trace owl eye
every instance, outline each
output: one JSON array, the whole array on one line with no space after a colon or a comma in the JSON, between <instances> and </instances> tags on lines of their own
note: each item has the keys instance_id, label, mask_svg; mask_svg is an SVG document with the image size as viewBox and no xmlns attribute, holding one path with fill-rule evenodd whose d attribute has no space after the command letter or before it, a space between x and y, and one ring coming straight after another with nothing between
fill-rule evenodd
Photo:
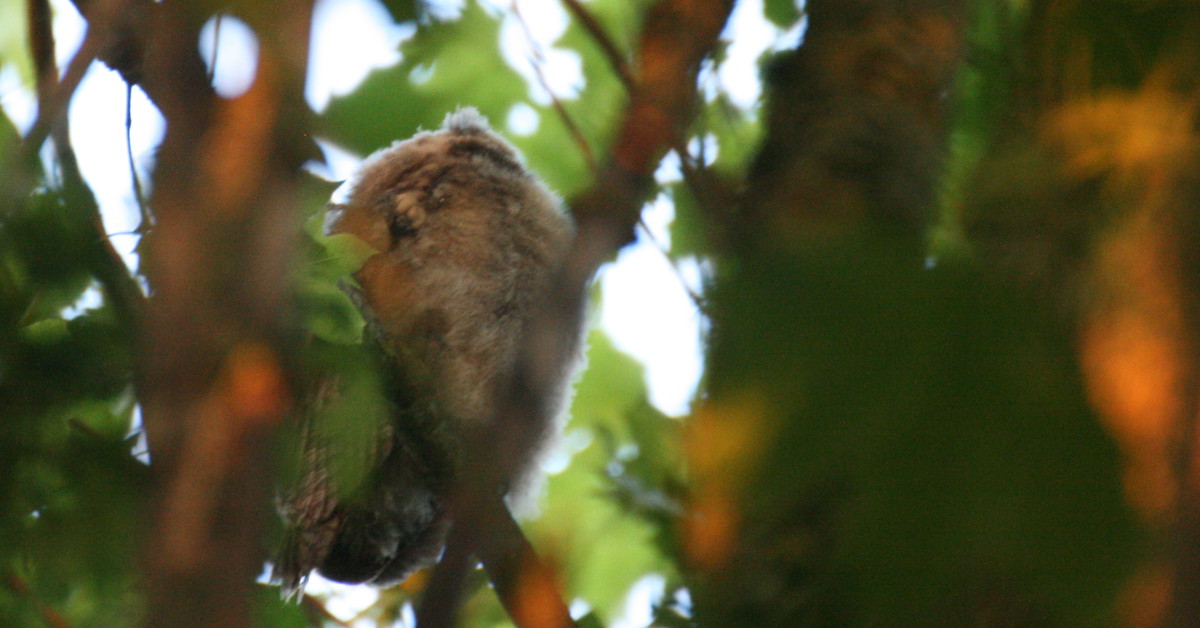
<instances>
[{"instance_id":1,"label":"owl eye","mask_svg":"<svg viewBox=\"0 0 1200 628\"><path fill-rule=\"evenodd\" d=\"M417 231L417 226L409 214L396 212L392 212L388 214L387 220L389 233L394 243L403 238L415 235Z\"/></svg>"},{"instance_id":2,"label":"owl eye","mask_svg":"<svg viewBox=\"0 0 1200 628\"><path fill-rule=\"evenodd\" d=\"M427 194L421 190L407 190L396 194L384 201L390 205L385 210L389 232L394 246L400 239L416 235L426 220L426 212Z\"/></svg>"}]
</instances>

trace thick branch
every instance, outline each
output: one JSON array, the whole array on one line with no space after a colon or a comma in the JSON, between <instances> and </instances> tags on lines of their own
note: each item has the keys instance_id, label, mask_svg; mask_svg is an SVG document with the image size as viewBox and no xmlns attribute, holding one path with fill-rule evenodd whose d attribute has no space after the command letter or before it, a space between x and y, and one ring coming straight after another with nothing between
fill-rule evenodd
<instances>
[{"instance_id":1,"label":"thick branch","mask_svg":"<svg viewBox=\"0 0 1200 628\"><path fill-rule=\"evenodd\" d=\"M147 626L252 626L254 581L264 561L262 537L270 511L273 436L291 406L287 316L295 222L295 192L300 186L306 112L303 90L311 14L311 1L292 0L272 6L271 16L255 14L253 4L236 7L260 36L261 48L255 83L239 98L224 101L214 96L196 52L196 33L209 16L193 3L166 2L150 8L150 28L121 40L146 52L122 72L145 88L167 120L167 132L159 151L151 202L157 223L143 241L143 261L154 295L143 326L137 376L154 477L154 520L144 556L148 599Z\"/></svg>"},{"instance_id":2,"label":"thick branch","mask_svg":"<svg viewBox=\"0 0 1200 628\"><path fill-rule=\"evenodd\" d=\"M474 563L470 560L472 553L478 555L501 603L517 628L575 628L554 571L540 559L498 494L489 497L481 497L473 527L457 526L448 541L445 553L425 593L425 599L418 612L418 625L422 628L450 628L454 626L464 578Z\"/></svg>"},{"instance_id":3,"label":"thick branch","mask_svg":"<svg viewBox=\"0 0 1200 628\"><path fill-rule=\"evenodd\" d=\"M480 558L502 604L518 628L574 628L575 624L563 599L563 595L555 574L546 564L538 559L533 548L502 501L497 499L490 502L487 524L490 535L479 547Z\"/></svg>"},{"instance_id":4,"label":"thick branch","mask_svg":"<svg viewBox=\"0 0 1200 628\"><path fill-rule=\"evenodd\" d=\"M215 97L196 43L202 22L198 20L180 20L180 11L153 0L71 0L76 7L89 23L89 36L94 31L103 35L102 43L93 53L93 58L99 59L112 69L120 73L127 83L140 86L160 109L177 102L172 96L172 91L183 84L198 98L195 104L205 103ZM144 68L145 63L155 63L156 56L159 61L168 61L173 66L176 80L172 80L160 72ZM166 43L157 32L158 28L167 28L178 40ZM174 45L170 59L160 57L163 45ZM106 6L119 2L118 10L106 11Z\"/></svg>"},{"instance_id":5,"label":"thick branch","mask_svg":"<svg viewBox=\"0 0 1200 628\"><path fill-rule=\"evenodd\" d=\"M462 601L465 577L472 565L471 559L473 548L470 533L465 525L456 525L449 536L444 553L424 592L421 604L416 613L417 624L419 628L452 628L456 627L457 610Z\"/></svg>"},{"instance_id":6,"label":"thick branch","mask_svg":"<svg viewBox=\"0 0 1200 628\"><path fill-rule=\"evenodd\" d=\"M568 272L563 292L580 291L602 262L631 240L644 201L651 188L654 168L668 148L674 145L693 117L696 94L696 80L700 63L714 45L732 8L732 0L710 0L706 2L688 2L681 0L666 0L655 5L647 15L640 44L638 82L633 92L609 162L603 169L591 191L583 195L571 208L580 228Z\"/></svg>"}]
</instances>

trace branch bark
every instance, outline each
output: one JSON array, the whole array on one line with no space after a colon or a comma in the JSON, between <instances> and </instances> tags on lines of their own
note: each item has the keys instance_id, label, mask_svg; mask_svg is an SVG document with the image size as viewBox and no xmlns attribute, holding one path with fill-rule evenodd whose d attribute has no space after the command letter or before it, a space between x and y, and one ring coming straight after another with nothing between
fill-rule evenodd
<instances>
[{"instance_id":1,"label":"branch bark","mask_svg":"<svg viewBox=\"0 0 1200 628\"><path fill-rule=\"evenodd\" d=\"M153 294L141 327L136 378L152 462L154 519L143 559L148 598L146 626L252 626L251 594L264 557L261 540L269 508L273 475L270 452L273 434L290 407L287 334L284 328L295 226L293 191L300 186L300 165L309 154L303 93L312 2L291 0L270 15L250 2L232 7L259 33L262 43L256 81L247 93L234 100L220 100L212 90L197 51L197 35L208 14L194 4L122 0L122 12L105 13L106 2L78 0L77 5L90 22L89 39L95 40L94 54L145 90L167 120L167 132L159 152L152 203L158 224L143 240L143 263Z\"/></svg>"}]
</instances>

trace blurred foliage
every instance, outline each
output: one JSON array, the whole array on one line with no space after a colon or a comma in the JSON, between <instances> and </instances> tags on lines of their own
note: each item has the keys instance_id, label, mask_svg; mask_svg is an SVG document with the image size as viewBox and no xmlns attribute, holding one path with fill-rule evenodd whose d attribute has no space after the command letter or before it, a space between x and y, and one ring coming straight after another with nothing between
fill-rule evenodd
<instances>
[{"instance_id":1,"label":"blurred foliage","mask_svg":"<svg viewBox=\"0 0 1200 628\"><path fill-rule=\"evenodd\" d=\"M1129 275L1093 275L1098 252L1141 243L1124 231L1182 209L1195 190L1196 78L1185 31L1197 10L1188 2L976 0L967 36L968 52L953 89L948 153L937 192L937 221L918 237L864 229L812 236L791 249L728 253L716 237L759 149L765 112L736 107L714 78L721 50L700 77L707 94L685 139L701 179L668 173L657 192L674 206L669 258L701 261L716 270L703 298L714 329L695 416L669 418L649 403L642 368L597 328L588 334L587 362L539 509L523 523L533 544L560 575L569 600L587 613L580 625L607 625L620 619L632 591L649 578L664 585L650 612L658 626L1097 626L1120 624L1136 598L1129 583L1164 541L1122 490L1130 469L1159 454L1131 447L1130 427L1116 427L1088 375L1111 366L1080 355L1083 302L1102 302L1114 318L1133 297L1113 289ZM133 626L141 618L136 559L148 479L138 442L132 347L97 282L84 216L64 198L52 166L29 192L0 184L0 626ZM589 187L593 160L602 163L628 95L601 48L574 18L553 47L577 55L584 79L578 90L554 103L501 53L505 25L519 16L470 0L455 17L435 17L427 2L384 1L392 18L416 26L396 65L379 70L316 117L315 134L363 155L439 123L459 105L476 106L503 133L514 106L529 106L538 116L534 132L511 138L550 186L568 200ZM294 276L296 341L308 347L307 376L339 373L335 399L301 409L319 415L322 435L346 445L335 451L338 483L352 492L366 470L355 454L378 433L384 383L361 348L363 321L340 285L369 252L357 239L322 235L323 209L335 185L312 178L295 219L302 257ZM647 0L583 2L630 64ZM0 67L30 81L19 3L0 3ZM510 626L481 571L470 578L464 626ZM263 587L258 603L262 626L333 625ZM420 594L428 572L382 594L361 616L391 626ZM782 31L800 24L805 9L795 0L765 0L762 17ZM0 116L0 161L8 164L18 142L12 123ZM293 450L304 436L292 430L280 446ZM1134 247L1132 258L1157 263L1159 258Z\"/></svg>"},{"instance_id":2,"label":"blurred foliage","mask_svg":"<svg viewBox=\"0 0 1200 628\"><path fill-rule=\"evenodd\" d=\"M437 129L447 112L462 104L470 104L495 121L503 120L511 103L520 100L525 92L524 80L504 62L499 41L498 20L477 4L469 2L460 17L446 21L432 20L419 29L415 37L400 47L404 58L398 65L374 72L352 95L334 100L322 117L321 130L332 140L348 148L365 153L388 145L398 138L408 137L419 129Z\"/></svg>"},{"instance_id":3,"label":"blurred foliage","mask_svg":"<svg viewBox=\"0 0 1200 628\"><path fill-rule=\"evenodd\" d=\"M424 3L419 0L381 0L381 3L387 10L392 19L396 22L405 22L416 18Z\"/></svg>"},{"instance_id":4,"label":"blurred foliage","mask_svg":"<svg viewBox=\"0 0 1200 628\"><path fill-rule=\"evenodd\" d=\"M778 27L786 29L791 27L800 19L801 15L797 0L765 0L764 5L764 14L766 18Z\"/></svg>"},{"instance_id":5,"label":"blurred foliage","mask_svg":"<svg viewBox=\"0 0 1200 628\"><path fill-rule=\"evenodd\" d=\"M29 57L26 24L25 2L6 2L0 4L0 58L10 71L14 71L25 81L32 82L33 74L32 62Z\"/></svg>"},{"instance_id":6,"label":"blurred foliage","mask_svg":"<svg viewBox=\"0 0 1200 628\"><path fill-rule=\"evenodd\" d=\"M36 625L50 612L72 626L124 626L137 624L137 599L129 558L135 554L148 475L144 466L133 457L136 440L128 438L135 405L131 392L132 358L126 337L107 305L64 314L95 281L83 255L71 254L86 248L84 220L54 190L40 189L31 197L7 206L0 223L0 451L0 570L0 623L16 626Z\"/></svg>"},{"instance_id":7,"label":"blurred foliage","mask_svg":"<svg viewBox=\"0 0 1200 628\"><path fill-rule=\"evenodd\" d=\"M363 319L349 296L336 285L342 281L353 282L350 276L374 251L362 241L348 234L324 235L325 206L337 185L314 177L307 178L307 184L302 192L303 206L308 209L304 223L303 242L305 264L296 275L297 304L303 328L321 340L341 344L355 344L362 340Z\"/></svg>"},{"instance_id":8,"label":"blurred foliage","mask_svg":"<svg viewBox=\"0 0 1200 628\"><path fill-rule=\"evenodd\" d=\"M401 45L402 61L395 66L374 72L353 94L334 100L321 118L320 133L333 142L364 154L382 148L421 129L437 129L445 115L463 104L475 107L501 129L511 109L518 104L528 106L538 113L539 125L531 136L511 138L524 154L530 166L542 174L551 188L567 198L585 188L591 177L585 155L553 107L534 98L533 93L545 91L529 83L505 61L500 45L502 16L495 15L476 2L468 2L459 18L442 21L432 18L422 22L415 36ZM578 127L589 147L599 157L625 98L607 59L582 27L573 20L555 46L578 54L586 82L578 97L563 103L574 125ZM608 0L589 3L588 7L621 43L628 45L623 39L635 35L641 8L648 4Z\"/></svg>"},{"instance_id":9,"label":"blurred foliage","mask_svg":"<svg viewBox=\"0 0 1200 628\"><path fill-rule=\"evenodd\" d=\"M550 478L543 512L530 526L532 541L551 560L562 565L568 596L583 599L607 622L615 617L630 587L645 574L671 574L674 570L659 546L664 529L681 510L678 493L679 453L674 450L679 421L664 416L647 403L645 386L637 363L615 349L604 334L595 330L589 337L588 368L578 386L562 454L572 455L570 466Z\"/></svg>"},{"instance_id":10,"label":"blurred foliage","mask_svg":"<svg viewBox=\"0 0 1200 628\"><path fill-rule=\"evenodd\" d=\"M718 331L709 364L710 398L690 434L697 505L689 539L692 559L705 567L693 590L703 625L963 625L967 618L986 616L1005 626L1095 625L1108 609L1133 552L1132 522L1120 492L1116 451L1087 407L1067 342L1048 317L976 268L952 263L925 270L917 246L871 237L811 242L800 255L762 255L720 282L716 294ZM724 517L735 517L736 539L711 528Z\"/></svg>"}]
</instances>

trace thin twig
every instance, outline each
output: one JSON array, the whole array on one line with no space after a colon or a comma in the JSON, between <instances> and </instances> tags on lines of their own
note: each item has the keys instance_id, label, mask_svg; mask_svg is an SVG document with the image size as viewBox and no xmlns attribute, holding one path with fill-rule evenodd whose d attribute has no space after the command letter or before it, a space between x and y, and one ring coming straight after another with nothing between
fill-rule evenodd
<instances>
[{"instance_id":1,"label":"thin twig","mask_svg":"<svg viewBox=\"0 0 1200 628\"><path fill-rule=\"evenodd\" d=\"M213 48L209 66L208 68L207 77L210 82L214 79L218 58L218 54L220 42L220 33L223 20L223 14L219 13L214 17Z\"/></svg>"},{"instance_id":2,"label":"thin twig","mask_svg":"<svg viewBox=\"0 0 1200 628\"><path fill-rule=\"evenodd\" d=\"M92 232L90 240L93 248L87 252L90 262L89 266L104 289L106 296L116 311L124 329L131 334L136 330L141 319L145 300L137 283L129 273L128 268L106 234L99 207L91 190L84 180L69 140L68 128L65 123L56 130L53 138L63 179L63 190L69 201L82 212Z\"/></svg>"},{"instance_id":3,"label":"thin twig","mask_svg":"<svg viewBox=\"0 0 1200 628\"><path fill-rule=\"evenodd\" d=\"M95 12L95 18L89 21L89 27L83 43L69 63L66 71L61 80L43 94L39 94L38 113L34 123L22 143L22 151L27 160L33 160L44 142L51 134L56 126L64 120L68 104L91 64L98 56L105 44L113 16L123 9L126 0L99 0L99 7Z\"/></svg>"},{"instance_id":4,"label":"thin twig","mask_svg":"<svg viewBox=\"0 0 1200 628\"><path fill-rule=\"evenodd\" d=\"M550 88L543 71L545 56L538 45L529 26L520 12L517 0L512 0L512 11L523 29L533 51L533 58L530 62L541 85L550 96L554 108L565 126L580 149L590 172L594 175L598 172L598 166L588 141L561 102ZM621 58L610 38L590 13L575 0L564 1L604 51L627 89L633 90L633 83L627 66ZM698 310L705 312L702 297L695 292L687 282L667 250L652 233L643 219L639 217L638 223L656 249L663 255L682 287ZM681 168L690 187L695 180L693 167L688 163L689 156L681 140L674 143L674 149L680 158Z\"/></svg>"},{"instance_id":5,"label":"thin twig","mask_svg":"<svg viewBox=\"0 0 1200 628\"><path fill-rule=\"evenodd\" d=\"M649 228L644 219L639 217L638 225L651 244L663 257L672 271L680 285L699 312L706 313L704 298L692 289L675 261L671 256L666 246L661 243Z\"/></svg>"},{"instance_id":6,"label":"thin twig","mask_svg":"<svg viewBox=\"0 0 1200 628\"><path fill-rule=\"evenodd\" d=\"M125 330L132 332L140 318L143 299L139 288L128 272L124 263L106 235L99 208L79 169L69 137L69 127L64 115L60 119L49 112L65 103L62 99L66 93L67 78L57 83L58 69L52 54L54 40L49 21L37 18L31 5L30 29L39 88L39 116L44 113L49 117L38 119L45 121L45 129L51 133L61 171L63 191L73 207L81 211L93 233L93 249L86 252L91 262L89 266L103 287L108 298L116 310ZM71 63L71 68L75 68L83 58L93 59L95 50L85 56L90 40L94 49L98 49L102 35L96 33L102 28L90 27L83 46ZM38 144L31 136L26 138L26 150L36 150ZM120 6L121 0L112 0L108 4L115 7ZM47 0L36 0L35 5ZM73 70L68 69L68 78Z\"/></svg>"},{"instance_id":7,"label":"thin twig","mask_svg":"<svg viewBox=\"0 0 1200 628\"><path fill-rule=\"evenodd\" d=\"M140 224L133 233L137 235L145 235L153 225L153 220L146 202L138 174L131 141L132 115L132 98L133 84L126 81L126 112L125 121L126 149L134 196L139 210L140 218Z\"/></svg>"},{"instance_id":8,"label":"thin twig","mask_svg":"<svg viewBox=\"0 0 1200 628\"><path fill-rule=\"evenodd\" d=\"M598 172L598 165L589 143L581 130L570 115L561 101L551 88L543 70L546 59L530 28L519 10L517 0L512 0L511 9L518 22L522 27L528 41L533 54L530 63L540 84L550 97L552 106L578 146L587 166L589 171L594 175Z\"/></svg>"},{"instance_id":9,"label":"thin twig","mask_svg":"<svg viewBox=\"0 0 1200 628\"><path fill-rule=\"evenodd\" d=\"M217 97L207 74L206 66L195 43L201 26L186 17L193 9L153 0L71 0L75 7L89 23L88 33L107 32L97 58L113 70L119 72L127 82L139 86L165 117L170 119L178 115L173 107L182 106L197 124L205 123ZM162 29L180 31L180 46L176 47L155 34ZM105 7L119 2L119 11L107 11ZM171 64L170 71L160 71L159 64ZM187 86L180 94L175 91L180 83ZM182 46L185 41L194 42L191 46Z\"/></svg>"},{"instance_id":10,"label":"thin twig","mask_svg":"<svg viewBox=\"0 0 1200 628\"><path fill-rule=\"evenodd\" d=\"M636 88L636 82L625 59L605 30L588 10L577 0L563 0L563 2L601 49L604 53L615 73L627 90L632 91Z\"/></svg>"}]
</instances>

